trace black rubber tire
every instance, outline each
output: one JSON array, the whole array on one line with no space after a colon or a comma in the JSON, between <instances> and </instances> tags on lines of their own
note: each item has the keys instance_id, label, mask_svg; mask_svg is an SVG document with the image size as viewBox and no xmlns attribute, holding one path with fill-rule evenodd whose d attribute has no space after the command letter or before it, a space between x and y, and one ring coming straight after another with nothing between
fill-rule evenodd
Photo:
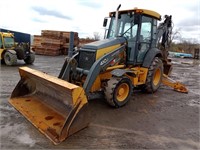
<instances>
[{"instance_id":1,"label":"black rubber tire","mask_svg":"<svg viewBox=\"0 0 200 150\"><path fill-rule=\"evenodd\" d=\"M155 57L151 65L150 64L149 70L147 76L146 83L142 89L142 91L149 93L153 93L157 91L160 86L161 82L162 82L163 70L163 64L161 59L157 57ZM157 78L159 79L154 79Z\"/></svg>"},{"instance_id":2,"label":"black rubber tire","mask_svg":"<svg viewBox=\"0 0 200 150\"><path fill-rule=\"evenodd\" d=\"M13 54L7 51L6 53L5 51L4 58L5 64L10 66L18 64L17 63L17 55L15 54Z\"/></svg>"},{"instance_id":3,"label":"black rubber tire","mask_svg":"<svg viewBox=\"0 0 200 150\"><path fill-rule=\"evenodd\" d=\"M24 62L27 64L32 64L34 62L35 58L35 54L33 53L31 53L25 60L24 58Z\"/></svg>"},{"instance_id":4,"label":"black rubber tire","mask_svg":"<svg viewBox=\"0 0 200 150\"><path fill-rule=\"evenodd\" d=\"M1 59L1 64L5 64L5 63L4 59Z\"/></svg>"},{"instance_id":5,"label":"black rubber tire","mask_svg":"<svg viewBox=\"0 0 200 150\"><path fill-rule=\"evenodd\" d=\"M118 78L120 77L112 77L109 81L108 79L107 86L105 88L104 95L105 93L105 98L110 106L118 108L118 107L122 107L123 106L129 101L132 94L132 83L130 79L126 77ZM120 100L118 94L120 86L125 86L127 89L124 94L125 94L125 97Z\"/></svg>"},{"instance_id":6,"label":"black rubber tire","mask_svg":"<svg viewBox=\"0 0 200 150\"><path fill-rule=\"evenodd\" d=\"M17 58L20 60L24 59L25 57L25 53L23 47L17 46L15 49L15 50L17 54Z\"/></svg>"}]
</instances>

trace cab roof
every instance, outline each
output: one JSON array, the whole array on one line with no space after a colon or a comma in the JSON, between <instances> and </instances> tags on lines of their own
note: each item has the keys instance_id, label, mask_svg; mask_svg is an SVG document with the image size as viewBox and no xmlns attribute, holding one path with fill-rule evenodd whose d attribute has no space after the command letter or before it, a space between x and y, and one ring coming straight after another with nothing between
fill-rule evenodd
<instances>
[{"instance_id":1,"label":"cab roof","mask_svg":"<svg viewBox=\"0 0 200 150\"><path fill-rule=\"evenodd\" d=\"M0 34L4 37L14 37L14 34L9 32L0 32Z\"/></svg>"},{"instance_id":2,"label":"cab roof","mask_svg":"<svg viewBox=\"0 0 200 150\"><path fill-rule=\"evenodd\" d=\"M151 10L143 9L133 8L135 9L124 10L120 10L119 13L121 13L121 14L134 12L135 13L141 13L152 17L156 19L161 20L161 15L160 14L156 12ZM112 14L115 14L115 10L114 12L110 12L109 15L111 18Z\"/></svg>"}]
</instances>

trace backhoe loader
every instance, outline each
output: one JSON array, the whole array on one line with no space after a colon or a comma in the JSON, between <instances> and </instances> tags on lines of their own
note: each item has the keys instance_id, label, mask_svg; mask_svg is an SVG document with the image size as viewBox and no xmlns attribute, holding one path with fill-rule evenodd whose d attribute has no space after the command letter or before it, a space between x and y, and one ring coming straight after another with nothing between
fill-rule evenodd
<instances>
[{"instance_id":1,"label":"backhoe loader","mask_svg":"<svg viewBox=\"0 0 200 150\"><path fill-rule=\"evenodd\" d=\"M168 34L170 34L171 26L171 16L166 16L164 22L158 26L157 23L162 17L156 12L144 9L140 9L136 8L128 10L119 10L119 6L115 12L109 12L110 24L106 34L106 38L102 40L86 44L78 49L73 49L71 45L65 62L63 65L58 77L54 77L36 70L26 67L19 68L21 79L15 88L11 95L9 102L31 122L35 126L55 144L58 144L74 133L88 126L89 122L88 111L88 100L103 96L109 105L116 108L121 107L127 103L131 97L131 93L135 88L152 93L157 91L162 81L164 72L167 76L170 71L171 65L168 59L165 51L167 47ZM73 31L70 35L70 46L73 42ZM108 19L104 19L104 26L106 26ZM157 47L162 47L162 50Z\"/></svg>"}]
</instances>

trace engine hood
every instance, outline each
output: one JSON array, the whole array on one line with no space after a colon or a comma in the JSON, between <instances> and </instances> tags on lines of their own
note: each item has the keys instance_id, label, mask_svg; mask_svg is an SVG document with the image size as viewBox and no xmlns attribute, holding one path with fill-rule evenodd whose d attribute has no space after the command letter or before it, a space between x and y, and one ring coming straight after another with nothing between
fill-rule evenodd
<instances>
[{"instance_id":1,"label":"engine hood","mask_svg":"<svg viewBox=\"0 0 200 150\"><path fill-rule=\"evenodd\" d=\"M124 43L125 41L126 43L126 39L123 37L118 37L114 38L106 39L98 41L96 41L91 43L85 44L86 45L82 46L82 49L89 49L94 50L101 49L111 46Z\"/></svg>"}]
</instances>

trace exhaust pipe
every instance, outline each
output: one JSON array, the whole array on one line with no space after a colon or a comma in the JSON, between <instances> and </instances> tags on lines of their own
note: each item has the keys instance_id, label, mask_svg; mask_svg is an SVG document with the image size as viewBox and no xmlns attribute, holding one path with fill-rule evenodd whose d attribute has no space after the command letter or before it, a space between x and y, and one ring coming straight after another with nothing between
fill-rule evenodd
<instances>
[{"instance_id":1,"label":"exhaust pipe","mask_svg":"<svg viewBox=\"0 0 200 150\"><path fill-rule=\"evenodd\" d=\"M116 10L116 19L115 23L116 21L115 30L115 37L119 36L118 35L117 32L118 34L118 22L119 10L121 6L121 5L120 3Z\"/></svg>"}]
</instances>

